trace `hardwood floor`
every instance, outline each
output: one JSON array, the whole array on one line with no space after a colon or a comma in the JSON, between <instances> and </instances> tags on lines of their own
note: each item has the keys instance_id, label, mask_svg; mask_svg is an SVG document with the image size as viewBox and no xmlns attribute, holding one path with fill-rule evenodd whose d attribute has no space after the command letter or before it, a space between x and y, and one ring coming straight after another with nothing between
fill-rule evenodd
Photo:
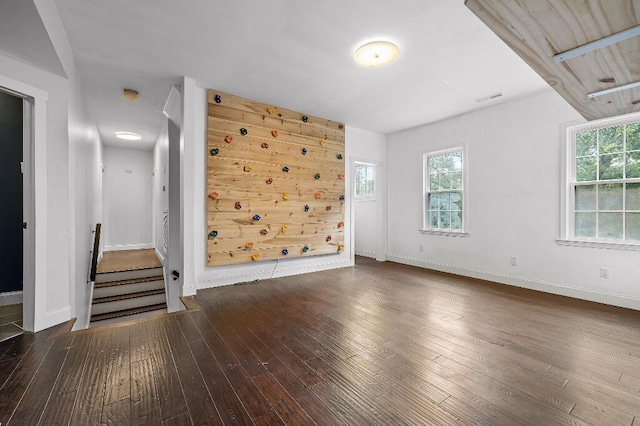
<instances>
[{"instance_id":1,"label":"hardwood floor","mask_svg":"<svg viewBox=\"0 0 640 426\"><path fill-rule=\"evenodd\" d=\"M104 252L103 256L97 267L97 273L109 273L123 271L129 271L139 269L161 268L163 266L156 254L154 249L140 249L138 250L130 250L108 251Z\"/></svg>"},{"instance_id":2,"label":"hardwood floor","mask_svg":"<svg viewBox=\"0 0 640 426\"><path fill-rule=\"evenodd\" d=\"M63 333L56 329L22 336L0 343L0 424L5 425L189 424L296 425L386 424L579 425L638 425L640 421L640 312L611 307L399 265L358 258L356 267L199 291L196 300L202 309L167 315L136 324Z\"/></svg>"}]
</instances>

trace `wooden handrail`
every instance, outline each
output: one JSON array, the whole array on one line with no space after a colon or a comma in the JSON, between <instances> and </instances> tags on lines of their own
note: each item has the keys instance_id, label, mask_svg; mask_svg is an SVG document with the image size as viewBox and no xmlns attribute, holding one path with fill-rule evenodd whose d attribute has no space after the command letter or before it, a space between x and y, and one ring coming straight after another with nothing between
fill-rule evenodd
<instances>
[{"instance_id":1,"label":"wooden handrail","mask_svg":"<svg viewBox=\"0 0 640 426\"><path fill-rule=\"evenodd\" d=\"M101 224L97 222L95 231L91 262L90 273L90 277L89 281L94 283L96 276L98 259L100 238L101 228Z\"/></svg>"}]
</instances>

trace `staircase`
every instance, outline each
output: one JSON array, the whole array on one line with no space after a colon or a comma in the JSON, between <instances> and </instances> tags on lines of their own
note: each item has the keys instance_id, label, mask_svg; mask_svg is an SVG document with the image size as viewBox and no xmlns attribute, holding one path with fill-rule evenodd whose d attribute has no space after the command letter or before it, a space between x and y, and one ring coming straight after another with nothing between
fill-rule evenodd
<instances>
[{"instance_id":1,"label":"staircase","mask_svg":"<svg viewBox=\"0 0 640 426\"><path fill-rule=\"evenodd\" d=\"M95 326L144 317L167 312L163 267L152 248L142 250L110 251L105 253L97 268L92 300L90 326Z\"/></svg>"}]
</instances>

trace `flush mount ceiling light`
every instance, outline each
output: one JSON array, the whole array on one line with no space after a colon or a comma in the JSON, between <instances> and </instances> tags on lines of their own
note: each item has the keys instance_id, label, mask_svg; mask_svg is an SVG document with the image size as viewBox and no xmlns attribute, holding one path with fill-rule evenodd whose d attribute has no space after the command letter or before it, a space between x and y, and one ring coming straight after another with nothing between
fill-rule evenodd
<instances>
[{"instance_id":1,"label":"flush mount ceiling light","mask_svg":"<svg viewBox=\"0 0 640 426\"><path fill-rule=\"evenodd\" d=\"M139 99L139 92L133 89L132 89L127 88L123 89L123 96L128 100L133 102Z\"/></svg>"},{"instance_id":2,"label":"flush mount ceiling light","mask_svg":"<svg viewBox=\"0 0 640 426\"><path fill-rule=\"evenodd\" d=\"M139 134L131 132L116 132L115 134L117 138L121 139L134 141L141 140L142 136Z\"/></svg>"},{"instance_id":3,"label":"flush mount ceiling light","mask_svg":"<svg viewBox=\"0 0 640 426\"><path fill-rule=\"evenodd\" d=\"M366 67L380 67L393 63L399 56L399 50L398 46L391 42L385 41L375 41L364 44L355 51L354 56L355 61L361 66Z\"/></svg>"}]
</instances>

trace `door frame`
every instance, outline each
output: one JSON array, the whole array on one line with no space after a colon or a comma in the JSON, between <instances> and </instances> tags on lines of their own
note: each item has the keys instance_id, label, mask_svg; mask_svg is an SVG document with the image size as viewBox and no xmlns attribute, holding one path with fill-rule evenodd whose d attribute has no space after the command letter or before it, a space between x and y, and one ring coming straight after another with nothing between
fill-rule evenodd
<instances>
[{"instance_id":1,"label":"door frame","mask_svg":"<svg viewBox=\"0 0 640 426\"><path fill-rule=\"evenodd\" d=\"M23 217L28 226L23 232L23 290L22 294L23 310L23 329L34 332L48 327L46 309L47 239L47 116L48 93L42 90L0 74L0 89L23 99L23 156Z\"/></svg>"}]
</instances>

